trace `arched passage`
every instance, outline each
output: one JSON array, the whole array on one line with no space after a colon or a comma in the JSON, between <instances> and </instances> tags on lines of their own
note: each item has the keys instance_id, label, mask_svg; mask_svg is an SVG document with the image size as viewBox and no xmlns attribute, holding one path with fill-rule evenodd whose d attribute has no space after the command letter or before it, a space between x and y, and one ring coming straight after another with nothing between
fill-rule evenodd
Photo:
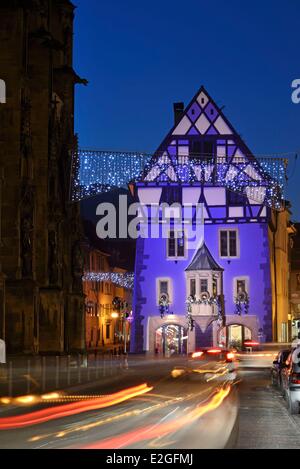
<instances>
[{"instance_id":1,"label":"arched passage","mask_svg":"<svg viewBox=\"0 0 300 469\"><path fill-rule=\"evenodd\" d=\"M244 341L252 339L252 333L251 329L246 326L242 324L230 324L220 330L218 336L218 341L219 345L224 345L222 346L232 348L242 349Z\"/></svg>"},{"instance_id":2,"label":"arched passage","mask_svg":"<svg viewBox=\"0 0 300 469\"><path fill-rule=\"evenodd\" d=\"M155 353L160 354L166 356L171 356L175 354L186 354L187 348L187 333L186 329L182 326L177 324L164 324L156 330L155 335Z\"/></svg>"}]
</instances>

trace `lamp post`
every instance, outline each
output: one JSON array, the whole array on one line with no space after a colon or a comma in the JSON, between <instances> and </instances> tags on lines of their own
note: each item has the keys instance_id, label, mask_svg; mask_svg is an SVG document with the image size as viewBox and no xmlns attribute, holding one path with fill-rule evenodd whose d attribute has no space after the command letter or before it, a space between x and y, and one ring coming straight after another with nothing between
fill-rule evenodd
<instances>
[{"instance_id":1,"label":"lamp post","mask_svg":"<svg viewBox=\"0 0 300 469\"><path fill-rule=\"evenodd\" d=\"M119 316L122 320L122 330L124 349L124 354L128 353L127 352L127 346L126 321L127 319L130 315L127 309L128 307L128 303L117 296L113 301L112 303L115 308L118 312L114 312L112 313L112 317L119 318Z\"/></svg>"}]
</instances>

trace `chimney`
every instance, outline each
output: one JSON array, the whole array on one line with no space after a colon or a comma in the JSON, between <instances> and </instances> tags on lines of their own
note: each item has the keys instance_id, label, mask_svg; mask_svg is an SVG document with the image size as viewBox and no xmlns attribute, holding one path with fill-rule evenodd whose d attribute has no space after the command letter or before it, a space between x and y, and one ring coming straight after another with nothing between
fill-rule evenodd
<instances>
[{"instance_id":1,"label":"chimney","mask_svg":"<svg viewBox=\"0 0 300 469\"><path fill-rule=\"evenodd\" d=\"M182 116L184 112L184 104L183 102L173 103L174 115L174 121L175 125L177 125L181 119Z\"/></svg>"}]
</instances>

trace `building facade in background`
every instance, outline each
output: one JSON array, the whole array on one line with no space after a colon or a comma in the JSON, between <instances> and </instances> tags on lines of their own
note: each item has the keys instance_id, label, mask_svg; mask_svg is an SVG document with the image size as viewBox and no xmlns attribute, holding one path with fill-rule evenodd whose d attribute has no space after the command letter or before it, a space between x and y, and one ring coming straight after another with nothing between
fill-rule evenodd
<instances>
[{"instance_id":1,"label":"building facade in background","mask_svg":"<svg viewBox=\"0 0 300 469\"><path fill-rule=\"evenodd\" d=\"M150 165L133 189L136 196L144 206L178 203L183 209L183 214L198 204L203 208L200 220L194 217L191 225L176 220L176 215L171 215L165 228L166 219L159 214L159 236L155 239L151 236L137 240L135 275L134 304L134 320L131 333L131 351L136 352L162 353L166 355L193 351L200 347L212 345L242 347L246 339L262 342L276 340L285 341L289 309L288 276L288 240L289 212L285 209L281 212L275 211L269 202L276 192L274 184L213 100L202 87L185 110L181 103L175 105L175 124L156 152ZM190 242L196 229L198 236L198 246ZM246 191L240 191L241 183ZM146 222L145 229L150 229Z\"/></svg>"},{"instance_id":2,"label":"building facade in background","mask_svg":"<svg viewBox=\"0 0 300 469\"><path fill-rule=\"evenodd\" d=\"M70 204L69 199L72 152L76 146L74 131L74 86L81 81L72 68L74 7L69 0L31 1L6 0L0 3L0 36L1 46L0 63L1 77L6 85L6 102L0 106L0 196L1 218L0 241L0 337L5 339L9 352L59 352L85 349L84 313L84 304L82 286L83 260L81 248L81 229L78 204Z\"/></svg>"},{"instance_id":3,"label":"building facade in background","mask_svg":"<svg viewBox=\"0 0 300 469\"><path fill-rule=\"evenodd\" d=\"M300 339L300 223L295 223L294 227L295 231L293 236L291 240L291 263L290 286L290 300L291 340Z\"/></svg>"},{"instance_id":4,"label":"building facade in background","mask_svg":"<svg viewBox=\"0 0 300 469\"><path fill-rule=\"evenodd\" d=\"M115 267L111 267L109 261L110 255L92 247L87 244L85 258L85 273L83 285L85 298L86 328L86 346L88 350L124 350L124 345L129 346L130 332L130 322L129 320L132 307L132 294L130 288L126 288L122 282L122 278L127 272L123 269Z\"/></svg>"}]
</instances>

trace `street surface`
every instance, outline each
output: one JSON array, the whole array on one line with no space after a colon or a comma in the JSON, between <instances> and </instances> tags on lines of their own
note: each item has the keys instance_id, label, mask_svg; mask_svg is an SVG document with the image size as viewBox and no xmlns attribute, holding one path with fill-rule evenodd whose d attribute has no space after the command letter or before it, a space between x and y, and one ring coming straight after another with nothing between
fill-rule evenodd
<instances>
[{"instance_id":1,"label":"street surface","mask_svg":"<svg viewBox=\"0 0 300 469\"><path fill-rule=\"evenodd\" d=\"M173 369L181 369L186 363L185 358L158 359L146 359L139 357L130 357L127 364L123 362L117 375L100 379L96 382L66 391L71 398L53 396L53 402L39 403L29 402L25 405L1 405L0 410L0 448L106 448L111 449L134 448L166 449L223 448L300 448L300 416L289 416L285 402L279 392L271 386L269 366L273 359L273 353L240 355L239 370L235 380L220 379L220 371L215 372L206 368L208 364L203 365L205 373L194 376L180 375L175 378L170 375Z\"/></svg>"}]
</instances>

